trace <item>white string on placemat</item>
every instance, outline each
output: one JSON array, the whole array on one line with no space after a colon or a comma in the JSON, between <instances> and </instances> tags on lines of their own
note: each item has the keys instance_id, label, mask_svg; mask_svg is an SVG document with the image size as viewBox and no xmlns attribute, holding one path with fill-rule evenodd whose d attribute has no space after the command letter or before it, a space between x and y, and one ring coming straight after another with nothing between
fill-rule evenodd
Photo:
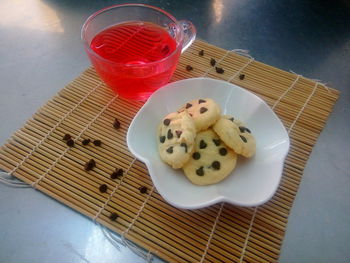
<instances>
[{"instance_id":1,"label":"white string on placemat","mask_svg":"<svg viewBox=\"0 0 350 263\"><path fill-rule=\"evenodd\" d=\"M88 125L83 128L76 138L77 139L79 139L83 134L103 113L118 97L118 95L117 95L113 97L101 110L88 124ZM62 158L71 148L69 147L65 149L60 155L50 166L38 179L31 184L33 188L36 188L37 184L49 173L52 169Z\"/></svg>"},{"instance_id":2,"label":"white string on placemat","mask_svg":"<svg viewBox=\"0 0 350 263\"><path fill-rule=\"evenodd\" d=\"M216 65L220 64L220 62L221 62L232 52L234 52L234 50L227 50L226 52L221 59L218 60L215 65L211 67L204 73L202 77L208 76L206 75L209 74L210 71L214 69Z\"/></svg>"},{"instance_id":3,"label":"white string on placemat","mask_svg":"<svg viewBox=\"0 0 350 263\"><path fill-rule=\"evenodd\" d=\"M17 164L17 166L13 168L14 169L7 173L5 172L1 172L0 175L0 182L1 182L9 186L16 187L30 187L32 186L28 184L20 181L16 182L13 180L7 179L2 176L5 175L12 175L37 149L52 133L70 114L88 98L94 91L102 85L101 81L99 84L85 95L73 108L63 115L63 116L49 131L34 147L24 158L21 162Z\"/></svg>"},{"instance_id":4,"label":"white string on placemat","mask_svg":"<svg viewBox=\"0 0 350 263\"><path fill-rule=\"evenodd\" d=\"M249 61L240 69L231 77L227 80L229 82L239 75L242 71L254 61L255 61L255 59L251 57Z\"/></svg>"},{"instance_id":5,"label":"white string on placemat","mask_svg":"<svg viewBox=\"0 0 350 263\"><path fill-rule=\"evenodd\" d=\"M209 237L207 243L206 247L203 253L202 257L200 261L200 263L203 263L206 255L211 243L211 241L215 232L217 223L218 223L225 203L223 202L222 201L220 208L218 212L215 220Z\"/></svg>"},{"instance_id":6,"label":"white string on placemat","mask_svg":"<svg viewBox=\"0 0 350 263\"><path fill-rule=\"evenodd\" d=\"M301 75L297 75L296 79L293 82L282 94L276 101L272 107L270 108L274 109L284 96L295 86L297 82L300 78L301 77L302 77Z\"/></svg>"}]
</instances>

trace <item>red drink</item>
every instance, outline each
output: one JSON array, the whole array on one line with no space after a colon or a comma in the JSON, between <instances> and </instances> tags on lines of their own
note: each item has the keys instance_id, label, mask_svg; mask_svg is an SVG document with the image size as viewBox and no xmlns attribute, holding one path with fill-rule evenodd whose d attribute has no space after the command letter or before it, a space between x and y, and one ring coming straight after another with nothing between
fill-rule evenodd
<instances>
[{"instance_id":1,"label":"red drink","mask_svg":"<svg viewBox=\"0 0 350 263\"><path fill-rule=\"evenodd\" d=\"M92 53L88 54L96 70L105 82L119 94L125 98L137 99L142 100L146 99L157 89L168 82L174 71L182 48L177 48L177 42L166 30L157 25L146 22L128 22L114 25L102 31L95 36L90 43L90 47L96 54Z\"/></svg>"}]
</instances>

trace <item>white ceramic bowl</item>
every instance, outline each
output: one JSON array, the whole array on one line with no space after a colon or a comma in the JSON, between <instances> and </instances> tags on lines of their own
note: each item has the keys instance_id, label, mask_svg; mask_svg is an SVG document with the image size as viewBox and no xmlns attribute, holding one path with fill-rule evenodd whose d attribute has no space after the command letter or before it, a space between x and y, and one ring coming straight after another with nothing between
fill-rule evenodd
<instances>
[{"instance_id":1,"label":"white ceramic bowl","mask_svg":"<svg viewBox=\"0 0 350 263\"><path fill-rule=\"evenodd\" d=\"M284 161L289 149L289 136L280 120L266 103L258 97L244 89L230 83L223 81L206 78L192 78L171 83L156 91L138 112L130 125L127 135L127 143L130 150L137 158L145 163L154 184L158 191L164 199L175 207L189 209L202 208L222 201L241 206L255 206L260 205L269 200L274 194L281 179ZM161 161L157 148L157 137L156 133L157 127L165 115L176 110L188 101L198 98L212 98L221 106L222 114L229 114L244 122L256 138L257 148L255 156L250 159L239 158L235 169L226 179L214 185L204 186L198 186L193 184L187 179L182 170L175 170Z\"/></svg>"}]
</instances>

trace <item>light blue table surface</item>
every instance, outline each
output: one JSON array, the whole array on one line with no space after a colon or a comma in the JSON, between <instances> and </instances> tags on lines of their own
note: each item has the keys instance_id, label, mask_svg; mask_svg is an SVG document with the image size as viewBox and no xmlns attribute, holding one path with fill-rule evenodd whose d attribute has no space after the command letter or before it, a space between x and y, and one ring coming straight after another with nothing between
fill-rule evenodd
<instances>
[{"instance_id":1,"label":"light blue table surface","mask_svg":"<svg viewBox=\"0 0 350 263\"><path fill-rule=\"evenodd\" d=\"M226 49L248 49L255 59L285 70L290 70L308 77L318 79L341 91L340 97L309 159L289 220L279 262L291 263L310 262L350 262L350 45L350 4L349 0L337 1L209 0L199 1L170 1L135 1L159 6L178 18L191 20L198 28L198 37ZM109 5L126 1L1 0L0 5L0 144L4 143L37 109L89 66L80 38L80 30L84 21L92 12ZM123 245L118 250L105 237L98 226L89 219L36 190L30 189L16 189L0 184L0 262L9 263L16 262L97 262L145 262ZM158 258L153 262L162 262Z\"/></svg>"}]
</instances>

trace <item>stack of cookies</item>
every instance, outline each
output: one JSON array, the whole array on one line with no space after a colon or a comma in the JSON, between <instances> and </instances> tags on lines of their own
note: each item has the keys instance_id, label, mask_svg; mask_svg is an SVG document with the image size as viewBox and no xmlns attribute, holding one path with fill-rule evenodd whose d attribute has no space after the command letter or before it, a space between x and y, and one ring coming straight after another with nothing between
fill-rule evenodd
<instances>
[{"instance_id":1,"label":"stack of cookies","mask_svg":"<svg viewBox=\"0 0 350 263\"><path fill-rule=\"evenodd\" d=\"M249 158L255 154L256 146L256 142L250 130L240 121L229 115L221 115L221 110L219 105L213 100L209 98L192 100L184 105L176 112L168 114L161 122L157 130L158 140L158 148L161 159L175 169L182 168L187 178L193 183L197 185L208 185L218 183L228 176L236 168L237 154Z\"/></svg>"}]
</instances>

